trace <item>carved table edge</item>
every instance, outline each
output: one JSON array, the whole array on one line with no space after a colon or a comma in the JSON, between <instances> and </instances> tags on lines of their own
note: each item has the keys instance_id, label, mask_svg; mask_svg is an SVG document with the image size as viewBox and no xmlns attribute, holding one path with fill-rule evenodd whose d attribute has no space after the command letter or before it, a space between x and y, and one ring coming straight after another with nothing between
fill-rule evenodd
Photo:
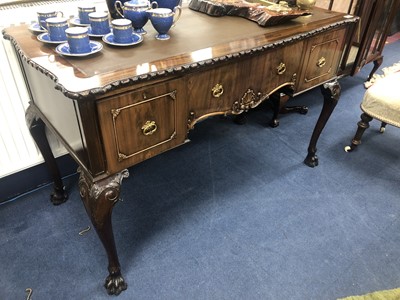
<instances>
[{"instance_id":1,"label":"carved table edge","mask_svg":"<svg viewBox=\"0 0 400 300\"><path fill-rule=\"evenodd\" d=\"M19 56L28 63L28 64L48 77L56 83L55 88L63 93L67 98L78 100L84 100L91 96L106 94L108 92L124 86L132 85L141 82L148 81L154 79L158 79L165 76L182 74L193 70L228 61L232 59L249 56L293 43L306 38L311 37L323 32L337 28L349 23L357 23L359 18L355 16L352 18L344 19L340 21L303 33L268 44L249 49L202 61L180 65L162 70L139 75L118 80L110 83L101 87L93 88L88 90L77 92L72 92L66 89L63 85L58 82L57 76L52 73L27 57L14 38L6 33L6 29L2 30L3 37L11 42Z\"/></svg>"}]
</instances>

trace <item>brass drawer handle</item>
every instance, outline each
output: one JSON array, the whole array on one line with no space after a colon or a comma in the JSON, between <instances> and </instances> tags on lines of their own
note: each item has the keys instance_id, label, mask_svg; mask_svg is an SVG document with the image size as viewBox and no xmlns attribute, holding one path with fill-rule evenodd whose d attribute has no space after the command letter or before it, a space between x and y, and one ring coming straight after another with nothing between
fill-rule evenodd
<instances>
[{"instance_id":1,"label":"brass drawer handle","mask_svg":"<svg viewBox=\"0 0 400 300\"><path fill-rule=\"evenodd\" d=\"M277 68L277 74L281 75L285 73L286 69L286 65L285 64L281 62Z\"/></svg>"},{"instance_id":2,"label":"brass drawer handle","mask_svg":"<svg viewBox=\"0 0 400 300\"><path fill-rule=\"evenodd\" d=\"M224 92L223 86L219 83L215 85L212 89L212 93L213 97L217 98L221 96Z\"/></svg>"},{"instance_id":3,"label":"brass drawer handle","mask_svg":"<svg viewBox=\"0 0 400 300\"><path fill-rule=\"evenodd\" d=\"M155 121L146 121L146 122L141 128L144 135L150 135L156 132L157 128Z\"/></svg>"},{"instance_id":4,"label":"brass drawer handle","mask_svg":"<svg viewBox=\"0 0 400 300\"><path fill-rule=\"evenodd\" d=\"M326 64L326 60L325 57L322 57L318 60L317 65L320 69L321 68Z\"/></svg>"}]
</instances>

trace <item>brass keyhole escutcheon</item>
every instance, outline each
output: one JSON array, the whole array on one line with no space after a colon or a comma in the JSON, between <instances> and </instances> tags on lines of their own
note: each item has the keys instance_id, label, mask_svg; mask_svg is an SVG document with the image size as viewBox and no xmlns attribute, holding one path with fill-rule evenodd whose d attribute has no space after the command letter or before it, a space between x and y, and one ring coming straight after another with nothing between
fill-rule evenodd
<instances>
[{"instance_id":1,"label":"brass keyhole escutcheon","mask_svg":"<svg viewBox=\"0 0 400 300\"><path fill-rule=\"evenodd\" d=\"M141 127L143 134L147 136L150 135L151 135L157 131L157 126L155 122L156 121L146 121L146 123Z\"/></svg>"},{"instance_id":2,"label":"brass keyhole escutcheon","mask_svg":"<svg viewBox=\"0 0 400 300\"><path fill-rule=\"evenodd\" d=\"M318 60L317 65L320 69L321 68L326 64L326 60L325 57L322 57Z\"/></svg>"},{"instance_id":3,"label":"brass keyhole escutcheon","mask_svg":"<svg viewBox=\"0 0 400 300\"><path fill-rule=\"evenodd\" d=\"M281 75L285 73L286 69L286 65L285 64L281 62L277 68L277 74Z\"/></svg>"},{"instance_id":4,"label":"brass keyhole escutcheon","mask_svg":"<svg viewBox=\"0 0 400 300\"><path fill-rule=\"evenodd\" d=\"M212 93L213 97L217 98L221 96L224 92L224 90L222 84L218 84L220 83L216 84L212 89Z\"/></svg>"}]
</instances>

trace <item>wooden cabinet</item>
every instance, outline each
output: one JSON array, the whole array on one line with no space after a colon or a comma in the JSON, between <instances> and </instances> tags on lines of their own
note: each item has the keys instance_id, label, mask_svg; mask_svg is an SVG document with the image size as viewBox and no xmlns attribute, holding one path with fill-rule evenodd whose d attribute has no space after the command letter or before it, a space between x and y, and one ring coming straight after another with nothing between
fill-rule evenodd
<instances>
[{"instance_id":1,"label":"wooden cabinet","mask_svg":"<svg viewBox=\"0 0 400 300\"><path fill-rule=\"evenodd\" d=\"M382 55L383 49L393 21L398 13L400 8L400 0L333 0L317 0L316 5L320 7L356 15L360 17L360 21L356 30L353 35L349 37L349 42L342 60L340 74L345 75L354 75L360 71L365 65L373 62L374 66L369 76L369 80L382 63L383 56Z\"/></svg>"}]
</instances>

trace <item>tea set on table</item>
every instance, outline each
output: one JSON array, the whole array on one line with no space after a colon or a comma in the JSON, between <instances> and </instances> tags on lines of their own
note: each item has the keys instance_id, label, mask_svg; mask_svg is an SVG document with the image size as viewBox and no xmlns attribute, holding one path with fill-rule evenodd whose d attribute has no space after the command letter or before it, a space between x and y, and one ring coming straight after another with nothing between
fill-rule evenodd
<instances>
[{"instance_id":1,"label":"tea set on table","mask_svg":"<svg viewBox=\"0 0 400 300\"><path fill-rule=\"evenodd\" d=\"M78 6L78 17L69 20L63 16L63 12L52 10L37 11L38 22L31 25L28 29L33 33L38 34L37 39L43 43L57 45L55 50L58 54L77 57L86 56L96 53L102 50L103 46L100 42L92 40L90 38L100 38L107 44L114 46L130 46L138 44L143 41L143 37L147 32L142 28L149 20L157 33L154 37L158 40L166 40L170 39L169 30L173 27L180 17L182 11L179 2L182 0L156 0L152 2L148 0L130 0L123 3L119 0L116 0L114 5L117 12L121 18L110 20L108 12L97 12L95 6L86 4ZM70 23L74 27L69 27Z\"/></svg>"}]
</instances>

